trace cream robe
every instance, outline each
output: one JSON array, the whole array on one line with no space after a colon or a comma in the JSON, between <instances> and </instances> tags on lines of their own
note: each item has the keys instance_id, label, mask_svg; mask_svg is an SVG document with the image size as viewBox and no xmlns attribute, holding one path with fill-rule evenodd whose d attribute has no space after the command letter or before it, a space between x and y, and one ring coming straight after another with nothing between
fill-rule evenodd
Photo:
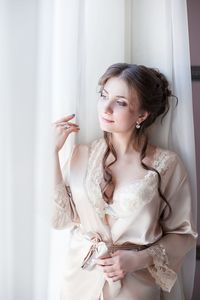
<instances>
[{"instance_id":1,"label":"cream robe","mask_svg":"<svg viewBox=\"0 0 200 300\"><path fill-rule=\"evenodd\" d=\"M148 170L144 178L132 182L115 190L113 198L113 204L107 205L102 197L100 186L102 179L102 158L107 145L102 137L88 145L75 145L68 161L62 170L64 181L57 185L55 189L53 220L53 227L57 229L68 228L71 232L71 237L66 256L65 269L61 294L61 300L151 300L162 299L181 300L185 299L181 291L181 286L177 274L179 272L186 253L194 246L197 235L193 222L190 191L186 172L182 163L178 156L173 152L159 148L157 148L154 158L153 167L160 172L162 180L161 189L172 208L172 213L168 219L161 217L167 215L167 207L165 203L159 196L157 189L158 179L156 173ZM120 244L129 242L141 245L153 244L148 248L148 252L153 258L154 264L148 268L126 275L124 279L116 282L106 281L103 272L95 266L92 269L93 260L88 259L88 268L82 268L84 259L93 245L93 257L98 256L109 243ZM105 213L112 215L114 221L112 226L107 225L105 219ZM176 296L170 297L173 292L173 285L180 287L176 292ZM100 234L102 241L91 239L96 233Z\"/></svg>"}]
</instances>

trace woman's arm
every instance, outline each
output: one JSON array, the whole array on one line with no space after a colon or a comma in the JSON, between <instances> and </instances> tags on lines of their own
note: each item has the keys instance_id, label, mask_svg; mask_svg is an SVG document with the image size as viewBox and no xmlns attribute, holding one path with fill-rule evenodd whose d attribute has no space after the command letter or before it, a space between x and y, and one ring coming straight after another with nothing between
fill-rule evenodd
<instances>
[{"instance_id":1,"label":"woman's arm","mask_svg":"<svg viewBox=\"0 0 200 300\"><path fill-rule=\"evenodd\" d=\"M73 154L73 150L72 152L69 158L65 164L62 171L61 169L59 157L59 152L63 146L66 140L70 133L74 132L78 132L79 129L77 125L69 122L74 116L69 116L64 118L63 118L53 124L54 134L53 164L54 169L53 172L54 176L53 181L54 186L53 190L54 194L53 199L52 225L56 229L64 229L73 222L76 222L78 218L73 200L72 195L69 184L64 181L62 173L68 171L69 166L71 158ZM70 127L66 128L64 127L65 125L69 126L70 123Z\"/></svg>"},{"instance_id":2,"label":"woman's arm","mask_svg":"<svg viewBox=\"0 0 200 300\"><path fill-rule=\"evenodd\" d=\"M154 245L147 249L147 255L151 256L154 262L147 267L150 273L155 280L156 283L165 291L170 292L171 289L176 281L178 272L181 266L185 256L194 246L196 242L195 236L184 234L176 234L172 233L165 236L158 242Z\"/></svg>"},{"instance_id":3,"label":"woman's arm","mask_svg":"<svg viewBox=\"0 0 200 300\"><path fill-rule=\"evenodd\" d=\"M192 200L189 182L185 168L180 158L176 155L174 160L167 169L164 179L166 183L164 193L171 207L171 214L169 215L167 206L164 204L160 213L161 217L159 221L163 231L163 237L152 246L147 249L148 254L153 257L153 264L147 268L157 284L161 286L162 289L169 292L173 286L176 280L178 271L179 271L187 253L195 246L197 237L195 218L195 212L192 204Z\"/></svg>"},{"instance_id":4,"label":"woman's arm","mask_svg":"<svg viewBox=\"0 0 200 300\"><path fill-rule=\"evenodd\" d=\"M54 170L53 175L54 173L54 186L55 186L61 182L63 181L63 177L62 175L60 163L59 157L59 153L56 149L53 154Z\"/></svg>"}]
</instances>

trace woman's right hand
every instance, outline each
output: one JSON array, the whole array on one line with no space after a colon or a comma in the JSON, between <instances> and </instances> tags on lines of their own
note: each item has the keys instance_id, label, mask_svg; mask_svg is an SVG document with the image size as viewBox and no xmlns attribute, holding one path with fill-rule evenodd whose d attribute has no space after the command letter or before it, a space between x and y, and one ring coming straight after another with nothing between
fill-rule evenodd
<instances>
[{"instance_id":1,"label":"woman's right hand","mask_svg":"<svg viewBox=\"0 0 200 300\"><path fill-rule=\"evenodd\" d=\"M75 116L74 114L62 118L52 123L53 129L53 143L54 151L59 152L63 146L66 140L70 133L74 132L78 132L80 129L78 125L69 121L73 119ZM67 126L68 128L64 127Z\"/></svg>"}]
</instances>

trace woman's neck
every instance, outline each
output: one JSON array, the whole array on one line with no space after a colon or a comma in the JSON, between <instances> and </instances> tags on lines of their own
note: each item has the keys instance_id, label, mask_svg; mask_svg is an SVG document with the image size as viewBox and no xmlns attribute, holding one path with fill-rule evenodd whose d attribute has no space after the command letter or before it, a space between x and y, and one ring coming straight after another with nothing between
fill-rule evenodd
<instances>
[{"instance_id":1,"label":"woman's neck","mask_svg":"<svg viewBox=\"0 0 200 300\"><path fill-rule=\"evenodd\" d=\"M118 159L119 158L125 155L133 154L135 152L139 153L141 149L141 145L143 144L144 137L140 139L140 144L138 144L138 139L134 136L133 136L132 132L130 133L125 134L123 133L112 133L110 137L111 139L111 143L112 143L117 154Z\"/></svg>"}]
</instances>

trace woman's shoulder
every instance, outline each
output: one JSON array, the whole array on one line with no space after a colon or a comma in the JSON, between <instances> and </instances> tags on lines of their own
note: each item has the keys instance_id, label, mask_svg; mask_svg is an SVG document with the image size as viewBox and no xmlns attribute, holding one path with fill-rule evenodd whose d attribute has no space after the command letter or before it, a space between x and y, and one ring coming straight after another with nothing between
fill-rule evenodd
<instances>
[{"instance_id":1,"label":"woman's shoulder","mask_svg":"<svg viewBox=\"0 0 200 300\"><path fill-rule=\"evenodd\" d=\"M175 170L175 169L179 169L183 172L185 173L186 172L184 164L181 157L177 152L173 150L160 147L156 146L155 148L155 152L153 164L154 168L155 168L162 172L163 170L164 174L168 169L172 174Z\"/></svg>"},{"instance_id":2,"label":"woman's shoulder","mask_svg":"<svg viewBox=\"0 0 200 300\"><path fill-rule=\"evenodd\" d=\"M168 161L172 161L172 160L174 161L178 159L179 159L179 155L174 151L169 149L157 146L155 146L155 156L154 154L155 160L160 160L167 159Z\"/></svg>"},{"instance_id":3,"label":"woman's shoulder","mask_svg":"<svg viewBox=\"0 0 200 300\"><path fill-rule=\"evenodd\" d=\"M104 141L103 138L97 138L88 143L76 143L73 145L70 157L70 169L76 170L76 171L83 166L87 167L89 169L99 165L101 160L101 156L103 152L102 145L104 145Z\"/></svg>"},{"instance_id":4,"label":"woman's shoulder","mask_svg":"<svg viewBox=\"0 0 200 300\"><path fill-rule=\"evenodd\" d=\"M98 137L87 143L77 143L75 146L75 147L77 150L81 150L86 148L91 151L92 150L97 149L102 146L105 146L106 145L105 141L103 137Z\"/></svg>"},{"instance_id":5,"label":"woman's shoulder","mask_svg":"<svg viewBox=\"0 0 200 300\"><path fill-rule=\"evenodd\" d=\"M99 137L95 139L94 139L89 143L89 147L92 148L98 147L102 145L105 146L106 143L104 137Z\"/></svg>"},{"instance_id":6,"label":"woman's shoulder","mask_svg":"<svg viewBox=\"0 0 200 300\"><path fill-rule=\"evenodd\" d=\"M91 141L87 143L76 143L74 144L72 152L73 152L73 156L80 156L81 153L89 153L89 156L91 153L95 153L97 154L100 150L101 152L103 147L104 149L106 145L104 138L103 137L99 137L99 138L94 139Z\"/></svg>"}]
</instances>

